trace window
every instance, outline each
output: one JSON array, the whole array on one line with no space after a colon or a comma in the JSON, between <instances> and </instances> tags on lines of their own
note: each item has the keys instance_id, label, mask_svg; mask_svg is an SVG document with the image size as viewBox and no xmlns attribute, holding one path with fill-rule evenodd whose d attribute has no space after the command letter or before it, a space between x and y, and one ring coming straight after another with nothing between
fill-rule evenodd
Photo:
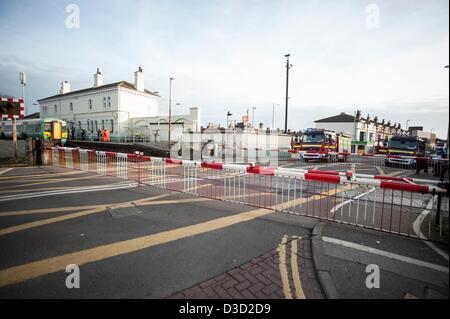
<instances>
[{"instance_id":1,"label":"window","mask_svg":"<svg viewBox=\"0 0 450 319\"><path fill-rule=\"evenodd\" d=\"M365 141L365 132L360 132L360 139L358 140L362 141Z\"/></svg>"},{"instance_id":2,"label":"window","mask_svg":"<svg viewBox=\"0 0 450 319\"><path fill-rule=\"evenodd\" d=\"M98 122L99 121L95 120L95 130L97 133L98 129Z\"/></svg>"},{"instance_id":3,"label":"window","mask_svg":"<svg viewBox=\"0 0 450 319\"><path fill-rule=\"evenodd\" d=\"M54 113L57 114L58 110L57 105L54 105Z\"/></svg>"},{"instance_id":4,"label":"window","mask_svg":"<svg viewBox=\"0 0 450 319\"><path fill-rule=\"evenodd\" d=\"M92 111L92 101L90 98L88 102L89 111Z\"/></svg>"},{"instance_id":5,"label":"window","mask_svg":"<svg viewBox=\"0 0 450 319\"><path fill-rule=\"evenodd\" d=\"M90 133L91 129L90 126L90 122L91 121L87 120L87 129Z\"/></svg>"},{"instance_id":6,"label":"window","mask_svg":"<svg viewBox=\"0 0 450 319\"><path fill-rule=\"evenodd\" d=\"M111 128L110 132L113 133L114 131L114 121L112 118L110 121Z\"/></svg>"},{"instance_id":7,"label":"window","mask_svg":"<svg viewBox=\"0 0 450 319\"><path fill-rule=\"evenodd\" d=\"M81 121L78 121L78 127L81 132L82 126Z\"/></svg>"},{"instance_id":8,"label":"window","mask_svg":"<svg viewBox=\"0 0 450 319\"><path fill-rule=\"evenodd\" d=\"M106 109L107 105L106 98L105 96L103 99L103 108Z\"/></svg>"},{"instance_id":9,"label":"window","mask_svg":"<svg viewBox=\"0 0 450 319\"><path fill-rule=\"evenodd\" d=\"M102 120L102 130L105 129L105 120Z\"/></svg>"},{"instance_id":10,"label":"window","mask_svg":"<svg viewBox=\"0 0 450 319\"><path fill-rule=\"evenodd\" d=\"M73 112L73 105L72 101L69 105L70 111L72 114Z\"/></svg>"},{"instance_id":11,"label":"window","mask_svg":"<svg viewBox=\"0 0 450 319\"><path fill-rule=\"evenodd\" d=\"M42 109L42 114L43 112L42 116L45 117L47 113L47 106L43 106Z\"/></svg>"},{"instance_id":12,"label":"window","mask_svg":"<svg viewBox=\"0 0 450 319\"><path fill-rule=\"evenodd\" d=\"M111 97L108 97L108 108L111 108Z\"/></svg>"}]
</instances>

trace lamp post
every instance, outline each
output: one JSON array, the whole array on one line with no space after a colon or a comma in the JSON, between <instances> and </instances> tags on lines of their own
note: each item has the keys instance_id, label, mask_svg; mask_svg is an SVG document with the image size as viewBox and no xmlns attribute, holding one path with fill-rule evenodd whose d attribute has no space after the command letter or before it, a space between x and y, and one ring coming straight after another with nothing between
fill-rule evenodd
<instances>
[{"instance_id":1,"label":"lamp post","mask_svg":"<svg viewBox=\"0 0 450 319\"><path fill-rule=\"evenodd\" d=\"M229 127L229 117L233 115L229 110L227 113L227 125L226 129L230 128Z\"/></svg>"},{"instance_id":2,"label":"lamp post","mask_svg":"<svg viewBox=\"0 0 450 319\"><path fill-rule=\"evenodd\" d=\"M172 108L172 83L174 79L174 78L171 77L170 79L169 92L169 107L168 126L168 143L169 151L170 153L171 139L171 126Z\"/></svg>"},{"instance_id":3,"label":"lamp post","mask_svg":"<svg viewBox=\"0 0 450 319\"><path fill-rule=\"evenodd\" d=\"M286 54L285 57L287 58L286 69L286 97L285 116L285 134L287 134L288 128L287 124L288 118L288 109L289 91L289 71L293 66L294 65L290 64L289 57L290 59L290 54Z\"/></svg>"},{"instance_id":4,"label":"lamp post","mask_svg":"<svg viewBox=\"0 0 450 319\"><path fill-rule=\"evenodd\" d=\"M450 154L449 153L449 137L450 125L450 121L448 125L447 140L447 158L448 158ZM445 66L446 69L450 68L449 67L449 65Z\"/></svg>"},{"instance_id":5,"label":"lamp post","mask_svg":"<svg viewBox=\"0 0 450 319\"><path fill-rule=\"evenodd\" d=\"M255 111L256 107L252 107L252 124L254 129L256 124L255 119Z\"/></svg>"}]
</instances>

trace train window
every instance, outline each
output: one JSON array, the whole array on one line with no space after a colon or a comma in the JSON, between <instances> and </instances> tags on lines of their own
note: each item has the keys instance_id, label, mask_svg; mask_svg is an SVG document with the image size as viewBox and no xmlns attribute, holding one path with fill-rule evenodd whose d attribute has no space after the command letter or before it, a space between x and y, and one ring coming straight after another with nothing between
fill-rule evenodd
<instances>
[{"instance_id":1,"label":"train window","mask_svg":"<svg viewBox=\"0 0 450 319\"><path fill-rule=\"evenodd\" d=\"M44 126L44 130L48 132L51 132L52 128L51 130L51 124L50 122L46 122Z\"/></svg>"}]
</instances>

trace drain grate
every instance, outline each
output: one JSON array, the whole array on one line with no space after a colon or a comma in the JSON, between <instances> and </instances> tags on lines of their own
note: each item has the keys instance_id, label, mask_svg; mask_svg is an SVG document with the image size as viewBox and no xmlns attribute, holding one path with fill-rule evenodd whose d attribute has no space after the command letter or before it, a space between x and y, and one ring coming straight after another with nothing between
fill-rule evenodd
<instances>
[{"instance_id":1,"label":"drain grate","mask_svg":"<svg viewBox=\"0 0 450 319\"><path fill-rule=\"evenodd\" d=\"M107 212L109 213L111 217L116 218L123 218L131 216L135 216L143 213L143 211L134 204L133 205L132 207L120 208L107 208Z\"/></svg>"}]
</instances>

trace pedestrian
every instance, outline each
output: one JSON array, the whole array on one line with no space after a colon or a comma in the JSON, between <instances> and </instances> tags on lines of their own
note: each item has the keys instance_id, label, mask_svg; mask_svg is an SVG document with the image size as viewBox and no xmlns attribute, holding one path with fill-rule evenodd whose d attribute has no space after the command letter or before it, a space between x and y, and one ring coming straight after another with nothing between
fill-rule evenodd
<instances>
[{"instance_id":1,"label":"pedestrian","mask_svg":"<svg viewBox=\"0 0 450 319\"><path fill-rule=\"evenodd\" d=\"M424 171L424 173L428 173L428 158L422 157L417 157L416 160L416 173L418 176L423 169Z\"/></svg>"},{"instance_id":2,"label":"pedestrian","mask_svg":"<svg viewBox=\"0 0 450 319\"><path fill-rule=\"evenodd\" d=\"M100 129L97 130L98 141L101 141L102 135L102 133Z\"/></svg>"},{"instance_id":3,"label":"pedestrian","mask_svg":"<svg viewBox=\"0 0 450 319\"><path fill-rule=\"evenodd\" d=\"M41 166L42 164L42 153L44 146L43 141L38 137L35 142L35 156L36 160L35 161L36 165Z\"/></svg>"}]
</instances>

